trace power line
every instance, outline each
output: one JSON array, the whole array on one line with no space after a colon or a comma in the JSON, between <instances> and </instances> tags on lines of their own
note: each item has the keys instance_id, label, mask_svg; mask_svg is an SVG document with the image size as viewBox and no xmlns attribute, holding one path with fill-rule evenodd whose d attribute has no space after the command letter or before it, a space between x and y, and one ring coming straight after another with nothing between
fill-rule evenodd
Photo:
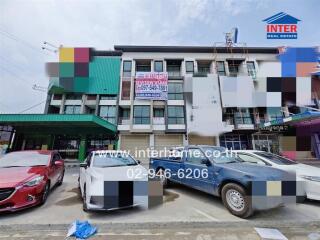
<instances>
[{"instance_id":1,"label":"power line","mask_svg":"<svg viewBox=\"0 0 320 240\"><path fill-rule=\"evenodd\" d=\"M40 50L42 49L38 48L37 48L31 44L20 38L12 34L5 30L1 29L0 30L0 34L1 34L6 37L21 43L22 44L29 47L29 48L34 50L39 51L44 54L48 56L50 55Z\"/></svg>"},{"instance_id":2,"label":"power line","mask_svg":"<svg viewBox=\"0 0 320 240\"><path fill-rule=\"evenodd\" d=\"M31 85L33 83L29 82L29 81L30 80L23 77L20 77L19 75L14 72L11 71L4 67L0 65L1 70L2 69L13 76L22 83L26 85L27 86ZM28 83L24 82L27 81L30 83L28 85ZM22 80L23 78L25 81Z\"/></svg>"},{"instance_id":3,"label":"power line","mask_svg":"<svg viewBox=\"0 0 320 240\"><path fill-rule=\"evenodd\" d=\"M20 113L18 114L23 113L36 107L46 102L46 100L43 101L32 106L27 108L27 109L22 110L24 111L18 112Z\"/></svg>"}]
</instances>

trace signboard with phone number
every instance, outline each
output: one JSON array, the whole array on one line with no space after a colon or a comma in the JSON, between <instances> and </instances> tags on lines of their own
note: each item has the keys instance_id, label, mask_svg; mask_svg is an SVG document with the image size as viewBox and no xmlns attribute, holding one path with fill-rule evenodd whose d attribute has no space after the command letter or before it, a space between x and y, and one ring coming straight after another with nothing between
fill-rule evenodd
<instances>
[{"instance_id":1,"label":"signboard with phone number","mask_svg":"<svg viewBox=\"0 0 320 240\"><path fill-rule=\"evenodd\" d=\"M135 82L135 99L159 100L167 100L168 98L168 74L164 72L137 72Z\"/></svg>"}]
</instances>

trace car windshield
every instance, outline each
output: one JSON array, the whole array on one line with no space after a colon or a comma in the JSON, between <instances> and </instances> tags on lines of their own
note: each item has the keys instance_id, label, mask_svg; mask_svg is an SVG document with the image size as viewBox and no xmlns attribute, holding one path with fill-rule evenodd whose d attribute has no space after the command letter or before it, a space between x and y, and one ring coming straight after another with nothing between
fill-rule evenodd
<instances>
[{"instance_id":1,"label":"car windshield","mask_svg":"<svg viewBox=\"0 0 320 240\"><path fill-rule=\"evenodd\" d=\"M0 159L0 168L19 167L25 167L40 166L44 166L48 164L50 159L51 154L47 154L36 152L13 152L5 155L1 158Z\"/></svg>"},{"instance_id":2,"label":"car windshield","mask_svg":"<svg viewBox=\"0 0 320 240\"><path fill-rule=\"evenodd\" d=\"M255 152L255 154L261 157L265 158L270 161L276 164L281 165L292 165L297 164L297 163L291 160L281 156L266 152Z\"/></svg>"},{"instance_id":3,"label":"car windshield","mask_svg":"<svg viewBox=\"0 0 320 240\"><path fill-rule=\"evenodd\" d=\"M118 154L106 153L97 153L94 155L93 162L93 167L103 168L108 167L128 166L137 165L137 163L130 155L126 154L116 153Z\"/></svg>"},{"instance_id":4,"label":"car windshield","mask_svg":"<svg viewBox=\"0 0 320 240\"><path fill-rule=\"evenodd\" d=\"M203 147L202 149L206 157L207 157L212 161L213 161L216 163L226 163L241 162L235 157L234 153L232 156L232 152L227 152L225 147Z\"/></svg>"}]
</instances>

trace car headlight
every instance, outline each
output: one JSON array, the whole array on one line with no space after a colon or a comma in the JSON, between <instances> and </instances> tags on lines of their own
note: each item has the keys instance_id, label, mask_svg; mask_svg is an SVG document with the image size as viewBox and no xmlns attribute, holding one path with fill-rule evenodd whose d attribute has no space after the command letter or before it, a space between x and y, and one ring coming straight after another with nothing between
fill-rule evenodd
<instances>
[{"instance_id":1,"label":"car headlight","mask_svg":"<svg viewBox=\"0 0 320 240\"><path fill-rule=\"evenodd\" d=\"M23 184L25 186L30 187L38 185L44 178L44 176L38 176L34 178Z\"/></svg>"},{"instance_id":2,"label":"car headlight","mask_svg":"<svg viewBox=\"0 0 320 240\"><path fill-rule=\"evenodd\" d=\"M302 177L301 175L301 178L312 181L320 182L320 177L312 176L307 176L303 175Z\"/></svg>"}]
</instances>

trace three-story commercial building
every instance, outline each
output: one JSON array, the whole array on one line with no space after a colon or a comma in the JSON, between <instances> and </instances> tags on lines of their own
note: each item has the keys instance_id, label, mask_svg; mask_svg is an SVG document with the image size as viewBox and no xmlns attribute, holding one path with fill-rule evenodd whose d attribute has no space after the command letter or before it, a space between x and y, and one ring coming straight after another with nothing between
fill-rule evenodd
<instances>
[{"instance_id":1,"label":"three-story commercial building","mask_svg":"<svg viewBox=\"0 0 320 240\"><path fill-rule=\"evenodd\" d=\"M157 150L189 144L201 144L218 145L236 149L256 149L285 154L296 159L315 157L319 145L313 129L318 129L314 119L318 119L315 113L319 108L320 82L317 70L319 51L315 48L290 48L285 50L274 47L214 47L186 46L115 46L113 51L99 51L87 48L61 48L59 62L46 64L50 79L47 102L44 115L38 115L31 119L31 115L0 115L0 125L10 125L17 131L11 149L53 148L65 153L66 157L83 158L90 150L103 148L128 150L147 163L148 156L139 150ZM303 134L299 125L313 121L308 134ZM141 80L141 76L147 76L158 83L151 85L149 81ZM140 91L146 88L150 92L142 98ZM153 93L160 89L165 94L160 96ZM312 110L312 116L302 115ZM31 134L27 129L33 129Z\"/></svg>"}]
</instances>

